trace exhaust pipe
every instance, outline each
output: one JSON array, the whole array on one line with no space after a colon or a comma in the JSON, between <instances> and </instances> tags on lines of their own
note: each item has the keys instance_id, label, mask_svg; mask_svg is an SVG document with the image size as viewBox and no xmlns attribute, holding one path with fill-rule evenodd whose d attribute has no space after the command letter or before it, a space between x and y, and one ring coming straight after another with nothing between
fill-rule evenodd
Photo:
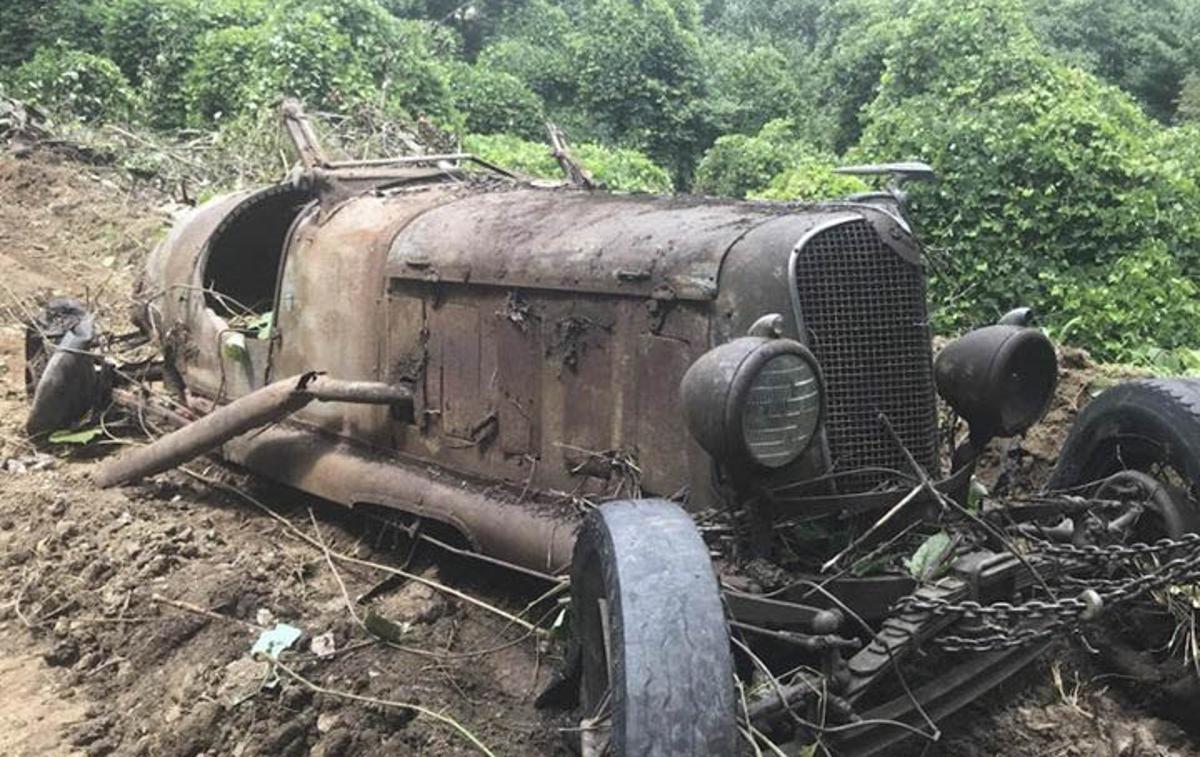
<instances>
[{"instance_id":1,"label":"exhaust pipe","mask_svg":"<svg viewBox=\"0 0 1200 757\"><path fill-rule=\"evenodd\" d=\"M252 392L165 436L146 446L131 450L101 465L93 480L101 488L116 486L165 471L194 459L251 430L280 421L304 407L314 400L346 402L360 404L412 405L412 393L408 388L376 382L339 381L311 372L278 381Z\"/></svg>"}]
</instances>

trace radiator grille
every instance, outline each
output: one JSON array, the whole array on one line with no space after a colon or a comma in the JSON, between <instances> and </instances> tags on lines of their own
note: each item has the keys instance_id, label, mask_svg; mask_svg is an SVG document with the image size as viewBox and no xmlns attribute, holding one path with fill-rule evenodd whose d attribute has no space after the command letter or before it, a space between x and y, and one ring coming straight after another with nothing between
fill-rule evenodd
<instances>
[{"instance_id":1,"label":"radiator grille","mask_svg":"<svg viewBox=\"0 0 1200 757\"><path fill-rule=\"evenodd\" d=\"M923 269L904 260L883 243L871 225L864 221L853 221L819 232L797 253L796 274L801 317L810 347L824 370L828 395L827 433L835 471L853 471L865 468L889 468L911 473L911 467L878 419L883 411L910 452L930 473L937 474L938 456L935 388L932 376L932 351ZM873 471L838 479L841 491L868 490L891 478L886 472Z\"/></svg>"}]
</instances>

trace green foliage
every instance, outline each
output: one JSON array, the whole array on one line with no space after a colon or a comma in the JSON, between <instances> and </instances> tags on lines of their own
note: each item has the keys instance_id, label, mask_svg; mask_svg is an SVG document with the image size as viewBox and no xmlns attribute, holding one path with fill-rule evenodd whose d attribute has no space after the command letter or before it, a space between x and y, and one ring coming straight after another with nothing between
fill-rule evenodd
<instances>
[{"instance_id":1,"label":"green foliage","mask_svg":"<svg viewBox=\"0 0 1200 757\"><path fill-rule=\"evenodd\" d=\"M1143 364L1164 360L1164 354L1184 360L1192 347L1200 344L1200 287L1183 273L1164 242L1148 241L1110 264L1095 270L1071 269L1061 272L1048 271L1043 274L1050 296L1057 304L1056 315L1064 324L1058 337L1077 343L1087 344L1099 357Z\"/></svg>"},{"instance_id":2,"label":"green foliage","mask_svg":"<svg viewBox=\"0 0 1200 757\"><path fill-rule=\"evenodd\" d=\"M562 178L562 173L549 145L526 140L511 135L495 134L493 135L467 135L463 141L464 149L488 161L519 173L534 177L545 178Z\"/></svg>"},{"instance_id":3,"label":"green foliage","mask_svg":"<svg viewBox=\"0 0 1200 757\"><path fill-rule=\"evenodd\" d=\"M149 123L154 126L167 128L180 126L184 123L187 109L184 94L184 81L197 40L208 29L208 20L202 5L196 0L99 0L96 6L101 26L101 37L104 53L116 63L124 74L140 91Z\"/></svg>"},{"instance_id":4,"label":"green foliage","mask_svg":"<svg viewBox=\"0 0 1200 757\"><path fill-rule=\"evenodd\" d=\"M869 189L868 185L858 178L834 173L835 163L814 153L800 158L796 164L775 176L765 188L751 192L747 195L749 199L789 201L816 201L843 198Z\"/></svg>"},{"instance_id":5,"label":"green foliage","mask_svg":"<svg viewBox=\"0 0 1200 757\"><path fill-rule=\"evenodd\" d=\"M671 193L673 188L669 174L643 154L629 149L612 148L586 143L571 147L576 158L592 175L594 179L609 189L628 192ZM470 135L464 139L464 148L484 159L528 176L551 179L563 179L562 171L548 145L524 140L510 135L499 134L495 135Z\"/></svg>"},{"instance_id":6,"label":"green foliage","mask_svg":"<svg viewBox=\"0 0 1200 757\"><path fill-rule=\"evenodd\" d=\"M92 4L78 0L3 0L0 4L0 69L15 67L29 59L39 48L53 45L61 41L88 52L98 52L90 46L97 36L97 18Z\"/></svg>"},{"instance_id":7,"label":"green foliage","mask_svg":"<svg viewBox=\"0 0 1200 757\"><path fill-rule=\"evenodd\" d=\"M1082 71L1053 62L1038 49L1011 0L957 0L953 14L941 3L923 0L915 6L892 49L879 96L869 109L867 129L859 149L863 156L919 157L930 161L942 176L937 184L913 189L911 210L931 247L939 252L933 286L939 328L953 330L988 321L1016 304L1034 304L1058 325L1077 317L1084 292L1100 291L1103 271L1120 270L1124 281L1133 275L1150 250L1168 250L1181 266L1173 281L1197 275L1200 245L1195 218L1200 206L1194 182L1154 146L1160 134L1130 98ZM1158 316L1158 294L1133 301L1127 294L1120 307L1137 313L1114 327L1130 329L1119 341L1108 326L1111 315L1076 327L1077 338L1106 358L1125 357L1129 346L1138 343L1178 344L1178 323ZM948 49L971 66L937 65L938 46Z\"/></svg>"},{"instance_id":8,"label":"green foliage","mask_svg":"<svg viewBox=\"0 0 1200 757\"><path fill-rule=\"evenodd\" d=\"M839 196L864 189L864 185L856 179L833 174L834 158L824 155L800 138L792 121L781 119L768 123L754 136L736 134L720 137L701 160L696 173L695 191L706 194L738 198L793 200L798 199L817 199Z\"/></svg>"},{"instance_id":9,"label":"green foliage","mask_svg":"<svg viewBox=\"0 0 1200 757\"><path fill-rule=\"evenodd\" d=\"M86 445L104 433L103 427L98 426L74 431L67 429L59 430L52 433L48 436L48 441L53 444L67 444Z\"/></svg>"},{"instance_id":10,"label":"green foliage","mask_svg":"<svg viewBox=\"0 0 1200 757\"><path fill-rule=\"evenodd\" d=\"M925 539L911 557L905 558L904 563L911 576L918 581L925 581L933 579L943 572L949 559L953 556L954 542L946 531L940 531Z\"/></svg>"},{"instance_id":11,"label":"green foliage","mask_svg":"<svg viewBox=\"0 0 1200 757\"><path fill-rule=\"evenodd\" d=\"M390 14L375 0L290 0L271 19L277 33L285 33L292 21L291 16L299 12L311 19L319 17L336 31L331 39L339 47L345 39L347 49L331 61L329 74L345 83L370 81L371 97L365 99L369 102L383 101L404 113L445 118L451 115L446 71L437 59L439 55L454 52L458 42L442 28L423 21L400 19ZM314 31L314 42L320 36ZM348 90L345 97L353 100Z\"/></svg>"},{"instance_id":12,"label":"green foliage","mask_svg":"<svg viewBox=\"0 0 1200 757\"><path fill-rule=\"evenodd\" d=\"M1200 124L1200 70L1188 74L1182 84L1181 91L1177 105L1177 114L1180 122Z\"/></svg>"},{"instance_id":13,"label":"green foliage","mask_svg":"<svg viewBox=\"0 0 1200 757\"><path fill-rule=\"evenodd\" d=\"M602 186L616 191L667 194L673 192L674 187L669 173L644 154L628 148L614 148L588 143L584 143L572 148L576 159L587 168Z\"/></svg>"},{"instance_id":14,"label":"green foliage","mask_svg":"<svg viewBox=\"0 0 1200 757\"><path fill-rule=\"evenodd\" d=\"M776 48L764 45L749 46L735 41L713 40L705 48L705 70L709 72L708 95L709 116L717 130L723 133L754 133L769 121L788 117L804 110L805 106L799 84L787 58Z\"/></svg>"},{"instance_id":15,"label":"green foliage","mask_svg":"<svg viewBox=\"0 0 1200 757\"><path fill-rule=\"evenodd\" d=\"M490 70L483 66L458 63L451 68L451 81L454 106L463 113L467 130L482 134L508 133L526 138L535 138L545 132L543 106L539 97L518 78L510 74Z\"/></svg>"},{"instance_id":16,"label":"green foliage","mask_svg":"<svg viewBox=\"0 0 1200 757\"><path fill-rule=\"evenodd\" d=\"M261 26L248 29L239 26L208 31L201 39L185 81L185 90L189 123L197 126L224 117L231 117L242 111L247 103L246 73L253 70L256 62L266 49L267 42Z\"/></svg>"},{"instance_id":17,"label":"green foliage","mask_svg":"<svg viewBox=\"0 0 1200 757\"><path fill-rule=\"evenodd\" d=\"M78 118L87 121L128 119L137 106L137 98L129 83L111 60L62 45L40 48L30 60L22 64L4 80L12 95L54 112Z\"/></svg>"},{"instance_id":18,"label":"green foliage","mask_svg":"<svg viewBox=\"0 0 1200 757\"><path fill-rule=\"evenodd\" d=\"M1200 62L1200 47L1197 43L1200 27L1195 0L1029 0L1027 16L1039 37L1047 42L1062 59L1091 71L1135 96L1153 116L1164 121L1171 121L1186 73Z\"/></svg>"},{"instance_id":19,"label":"green foliage","mask_svg":"<svg viewBox=\"0 0 1200 757\"><path fill-rule=\"evenodd\" d=\"M581 25L570 41L576 66L579 104L596 120L598 133L607 140L645 151L679 177L686 177L691 173L693 151L707 136L701 103L702 87L702 66L698 38L678 21L675 9L665 0L646 0L636 5L628 0L595 0L587 4Z\"/></svg>"},{"instance_id":20,"label":"green foliage","mask_svg":"<svg viewBox=\"0 0 1200 757\"><path fill-rule=\"evenodd\" d=\"M930 250L936 327L946 332L984 323L1017 303L1039 306L1053 331L1104 356L1182 371L1197 351L1194 304L1200 279L1200 2L1190 0L476 0L4 0L0 5L0 81L12 94L84 119L134 121L160 129L217 127L215 156L240 185L273 180L287 168L289 151L277 127L276 103L283 96L299 96L313 110L339 111L331 143L356 146L355 154L396 152L403 126L420 117L462 134L484 156L539 176L562 178L542 139L544 119L554 121L576 140L575 155L602 181L622 190L663 192L678 187L738 198L811 201L862 191L861 181L831 173L840 154L857 163L923 158L939 171L941 182L911 187L911 213ZM166 157L125 159L148 173Z\"/></svg>"}]
</instances>

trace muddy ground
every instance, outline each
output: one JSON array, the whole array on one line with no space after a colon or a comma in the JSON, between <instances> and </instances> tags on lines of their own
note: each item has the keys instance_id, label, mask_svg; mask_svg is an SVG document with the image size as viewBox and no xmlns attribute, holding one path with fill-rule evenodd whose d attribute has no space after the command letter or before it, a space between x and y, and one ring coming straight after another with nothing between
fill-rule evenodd
<instances>
[{"instance_id":1,"label":"muddy ground","mask_svg":"<svg viewBox=\"0 0 1200 757\"><path fill-rule=\"evenodd\" d=\"M558 728L569 724L532 706L561 654L559 646L498 615L495 609L518 616L544 588L412 544L394 530L204 462L192 467L203 476L228 481L261 504L176 472L124 490L96 491L86 478L96 456L112 452L116 443L38 453L21 438L25 408L20 304L54 293L86 297L109 321L120 321L136 268L176 209L167 196L132 186L118 174L37 158L0 160L0 464L0 755L43 757L54 755L293 755L449 755L478 753L454 725L391 703L409 703L451 719L498 755L568 755ZM1200 748L1177 726L1149 714L1078 646L1063 643L1048 659L948 724L943 742L927 754L1024 756L1029 755L1200 755ZM1072 414L1105 379L1075 354L1049 424L1030 438L1021 465L1029 475L1044 473ZM302 631L277 678L249 656L252 643L279 622ZM479 605L410 579L379 587L391 574L362 562L398 567L462 591ZM358 624L371 610L403 631L393 646L379 643ZM557 611L553 599L536 605L521 616L549 627ZM320 545L363 562L327 559ZM352 601L375 588L373 599Z\"/></svg>"}]
</instances>

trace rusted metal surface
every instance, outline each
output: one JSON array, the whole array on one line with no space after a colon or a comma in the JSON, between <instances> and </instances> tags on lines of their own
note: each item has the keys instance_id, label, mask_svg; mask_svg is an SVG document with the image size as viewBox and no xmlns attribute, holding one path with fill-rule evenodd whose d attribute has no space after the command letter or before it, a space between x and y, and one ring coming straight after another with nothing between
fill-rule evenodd
<instances>
[{"instance_id":1,"label":"rusted metal surface","mask_svg":"<svg viewBox=\"0 0 1200 757\"><path fill-rule=\"evenodd\" d=\"M481 553L543 572L560 573L568 567L579 515L571 508L554 508L498 493L489 497L485 483L424 464L415 464L336 439L332 435L309 428L280 424L257 434L232 440L222 449L225 457L269 478L343 505L369 504L390 507L453 526Z\"/></svg>"},{"instance_id":2,"label":"rusted metal surface","mask_svg":"<svg viewBox=\"0 0 1200 757\"><path fill-rule=\"evenodd\" d=\"M616 294L647 297L656 293L676 299L711 299L716 295L718 272L727 250L748 230L780 213L778 206L721 203L693 198L661 198L515 188L469 195L423 214L395 238L388 256L387 275L394 278L569 291L580 294Z\"/></svg>"},{"instance_id":3,"label":"rusted metal surface","mask_svg":"<svg viewBox=\"0 0 1200 757\"><path fill-rule=\"evenodd\" d=\"M165 436L146 446L133 449L102 464L93 478L99 487L115 486L175 467L219 446L230 439L253 429L280 420L311 401L313 396L304 391L304 384L311 376L297 376L272 384L222 407L192 423Z\"/></svg>"},{"instance_id":4,"label":"rusted metal surface","mask_svg":"<svg viewBox=\"0 0 1200 757\"><path fill-rule=\"evenodd\" d=\"M94 480L99 487L115 486L170 469L218 447L226 442L251 430L282 420L314 400L357 404L394 405L411 401L411 392L404 388L369 382L345 382L309 373L284 379L250 393L143 447L136 448L104 463L97 472Z\"/></svg>"}]
</instances>

